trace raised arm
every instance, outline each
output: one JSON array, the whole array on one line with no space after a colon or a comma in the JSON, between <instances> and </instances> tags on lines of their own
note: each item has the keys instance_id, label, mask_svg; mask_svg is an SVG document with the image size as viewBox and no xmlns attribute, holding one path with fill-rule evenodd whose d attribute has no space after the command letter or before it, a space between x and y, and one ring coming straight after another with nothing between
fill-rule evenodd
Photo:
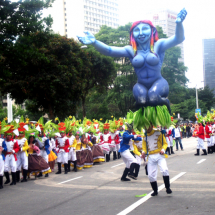
<instances>
[{"instance_id":1,"label":"raised arm","mask_svg":"<svg viewBox=\"0 0 215 215\"><path fill-rule=\"evenodd\" d=\"M134 55L133 50L131 46L119 47L109 46L95 39L94 34L93 36L90 32L86 31L87 32L83 32L87 35L84 37L82 37L78 36L79 41L83 44L88 45L92 45L101 53L107 56L116 57L131 57Z\"/></svg>"},{"instance_id":2,"label":"raised arm","mask_svg":"<svg viewBox=\"0 0 215 215\"><path fill-rule=\"evenodd\" d=\"M184 34L184 30L182 22L183 22L187 14L187 11L184 9L183 8L177 16L176 22L176 26L175 35L167 39L162 39L158 40L157 45L157 47L155 47L155 51L156 53L161 52L166 52L164 51L179 44L183 42L185 38Z\"/></svg>"}]
</instances>

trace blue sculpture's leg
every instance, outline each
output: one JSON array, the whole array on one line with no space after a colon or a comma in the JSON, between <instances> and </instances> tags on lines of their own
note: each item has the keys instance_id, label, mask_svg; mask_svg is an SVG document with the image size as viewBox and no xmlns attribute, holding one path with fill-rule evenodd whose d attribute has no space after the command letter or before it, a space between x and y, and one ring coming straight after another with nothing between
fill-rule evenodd
<instances>
[{"instance_id":1,"label":"blue sculpture's leg","mask_svg":"<svg viewBox=\"0 0 215 215\"><path fill-rule=\"evenodd\" d=\"M163 78L161 78L154 82L154 83L150 89L149 88L148 95L149 101L149 105L153 106L160 105L166 105L170 113L171 113L170 104L169 100L165 97L167 97L169 93L169 87L168 82Z\"/></svg>"},{"instance_id":2,"label":"blue sculpture's leg","mask_svg":"<svg viewBox=\"0 0 215 215\"><path fill-rule=\"evenodd\" d=\"M148 102L148 89L144 86L142 84L136 83L133 88L133 94L135 98L136 102L137 109L138 108L145 106L146 106L146 105Z\"/></svg>"}]
</instances>

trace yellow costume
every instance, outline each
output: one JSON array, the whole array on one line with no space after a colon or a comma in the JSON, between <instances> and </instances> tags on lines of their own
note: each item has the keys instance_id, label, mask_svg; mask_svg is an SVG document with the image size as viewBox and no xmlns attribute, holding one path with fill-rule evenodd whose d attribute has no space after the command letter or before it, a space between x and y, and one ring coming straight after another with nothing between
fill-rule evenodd
<instances>
[{"instance_id":1,"label":"yellow costume","mask_svg":"<svg viewBox=\"0 0 215 215\"><path fill-rule=\"evenodd\" d=\"M145 154L147 154L147 151L149 155L160 153L161 149L162 150L165 152L167 147L168 147L165 136L163 134L163 143L162 140L162 134L159 130L155 129L154 129L149 133L147 133L147 145L146 142L146 137L143 138L142 145L142 149ZM165 157L168 157L166 154Z\"/></svg>"}]
</instances>

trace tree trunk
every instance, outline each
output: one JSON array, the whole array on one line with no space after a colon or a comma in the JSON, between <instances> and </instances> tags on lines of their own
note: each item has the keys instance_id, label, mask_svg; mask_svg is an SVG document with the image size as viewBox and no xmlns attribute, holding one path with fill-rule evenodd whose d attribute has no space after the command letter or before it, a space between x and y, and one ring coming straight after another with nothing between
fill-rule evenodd
<instances>
[{"instance_id":1,"label":"tree trunk","mask_svg":"<svg viewBox=\"0 0 215 215\"><path fill-rule=\"evenodd\" d=\"M48 115L50 120L53 120L54 123L54 114L53 109L51 104L48 105L49 114Z\"/></svg>"},{"instance_id":2,"label":"tree trunk","mask_svg":"<svg viewBox=\"0 0 215 215\"><path fill-rule=\"evenodd\" d=\"M85 103L85 97L83 95L82 100L82 108L83 118L83 120L85 116L86 118L86 114Z\"/></svg>"}]
</instances>

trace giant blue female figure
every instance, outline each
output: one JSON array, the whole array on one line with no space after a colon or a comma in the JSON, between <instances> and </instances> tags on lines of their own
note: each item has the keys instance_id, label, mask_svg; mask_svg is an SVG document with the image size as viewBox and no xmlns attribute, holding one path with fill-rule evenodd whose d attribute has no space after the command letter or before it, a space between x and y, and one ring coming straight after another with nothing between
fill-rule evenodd
<instances>
[{"instance_id":1,"label":"giant blue female figure","mask_svg":"<svg viewBox=\"0 0 215 215\"><path fill-rule=\"evenodd\" d=\"M161 105L166 105L170 112L170 107L168 98L169 88L167 81L162 77L161 73L161 69L164 58L165 52L168 49L179 44L185 40L184 31L182 23L186 17L187 13L183 8L177 16L176 23L176 28L175 35L169 38L165 39L158 39L157 30L150 21L146 20L135 22L132 26L130 30L130 45L123 47L111 47L95 39L95 38L91 33L87 32L85 37L78 37L79 41L86 45L91 44L101 53L108 56L117 57L128 57L132 64L136 73L138 79L137 82L133 88L133 94L135 98L136 102L139 107L154 106Z\"/></svg>"}]
</instances>

